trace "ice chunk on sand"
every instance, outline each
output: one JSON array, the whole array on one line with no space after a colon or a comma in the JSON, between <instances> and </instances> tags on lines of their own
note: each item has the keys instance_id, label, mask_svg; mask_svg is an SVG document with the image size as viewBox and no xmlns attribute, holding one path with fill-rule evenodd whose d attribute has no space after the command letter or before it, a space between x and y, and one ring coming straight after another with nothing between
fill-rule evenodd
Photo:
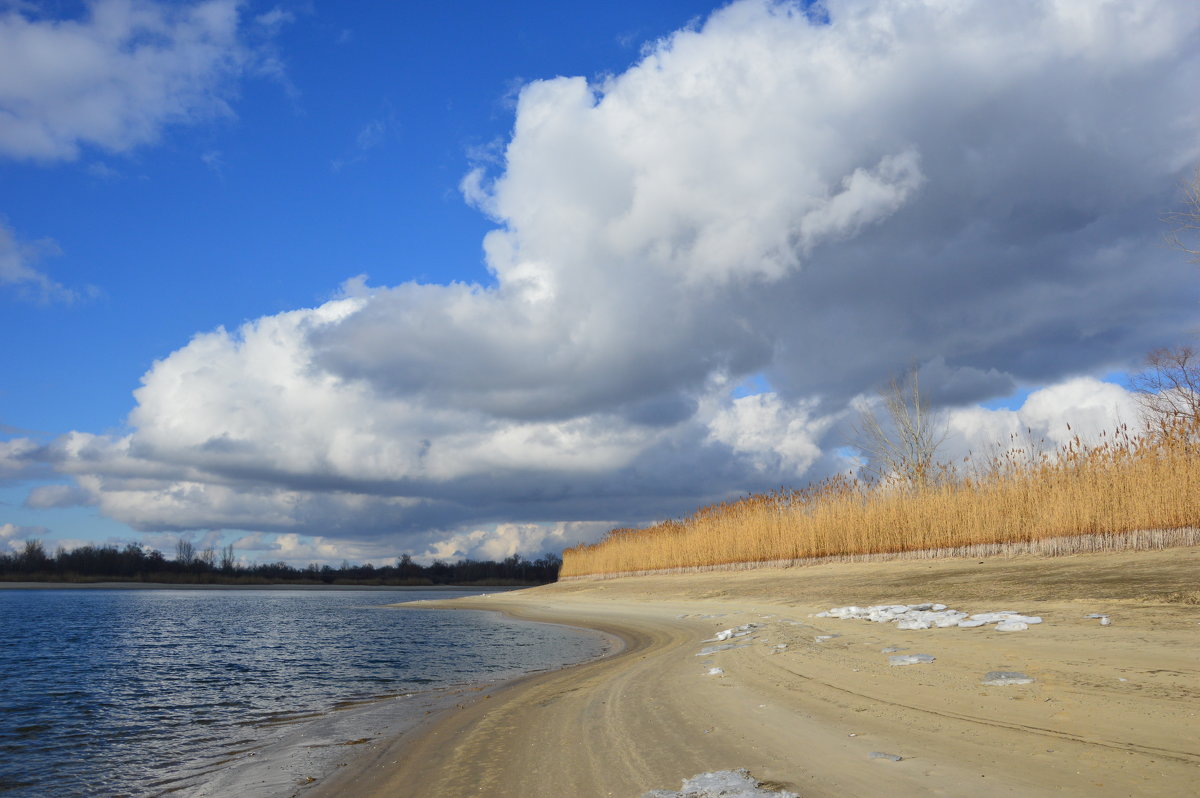
<instances>
[{"instance_id":1,"label":"ice chunk on sand","mask_svg":"<svg viewBox=\"0 0 1200 798\"><path fill-rule=\"evenodd\" d=\"M732 643L724 643L726 644L704 647L695 656L705 656L724 651L742 648L749 647L749 643L734 644Z\"/></svg>"},{"instance_id":2,"label":"ice chunk on sand","mask_svg":"<svg viewBox=\"0 0 1200 798\"><path fill-rule=\"evenodd\" d=\"M750 623L718 632L713 638L705 642L723 641L746 636L752 634L757 624Z\"/></svg>"},{"instance_id":3,"label":"ice chunk on sand","mask_svg":"<svg viewBox=\"0 0 1200 798\"><path fill-rule=\"evenodd\" d=\"M817 617L864 620L880 623L894 623L900 630L918 630L953 627L970 628L992 623L1018 622L1030 625L1041 623L1042 619L1036 616L1025 616L1010 610L980 613L968 617L968 613L959 610L949 609L946 605L938 603L920 603L909 605L877 605L864 608L856 606L835 607L818 614Z\"/></svg>"},{"instance_id":4,"label":"ice chunk on sand","mask_svg":"<svg viewBox=\"0 0 1200 798\"><path fill-rule=\"evenodd\" d=\"M1028 624L1025 622L1012 620L999 623L995 626L996 631L1002 631L1006 632L1013 631L1023 631L1028 629Z\"/></svg>"},{"instance_id":5,"label":"ice chunk on sand","mask_svg":"<svg viewBox=\"0 0 1200 798\"><path fill-rule=\"evenodd\" d=\"M985 674L982 684L992 686L1017 685L1033 683L1034 679L1021 672L1007 671L992 671Z\"/></svg>"},{"instance_id":6,"label":"ice chunk on sand","mask_svg":"<svg viewBox=\"0 0 1200 798\"><path fill-rule=\"evenodd\" d=\"M903 630L921 630L930 628L932 624L928 621L911 619L897 621L897 628Z\"/></svg>"},{"instance_id":7,"label":"ice chunk on sand","mask_svg":"<svg viewBox=\"0 0 1200 798\"><path fill-rule=\"evenodd\" d=\"M839 637L839 635L833 634L826 635L821 635L815 636L815 642L823 642Z\"/></svg>"},{"instance_id":8,"label":"ice chunk on sand","mask_svg":"<svg viewBox=\"0 0 1200 798\"><path fill-rule=\"evenodd\" d=\"M772 791L762 788L759 782L744 769L733 771L720 771L703 773L683 781L681 790L652 790L643 794L642 798L800 798L796 793L784 790Z\"/></svg>"},{"instance_id":9,"label":"ice chunk on sand","mask_svg":"<svg viewBox=\"0 0 1200 798\"><path fill-rule=\"evenodd\" d=\"M974 614L970 616L970 620L976 620L985 623L993 623L1000 622L1010 619L1008 617L1017 613L1005 612L987 612Z\"/></svg>"},{"instance_id":10,"label":"ice chunk on sand","mask_svg":"<svg viewBox=\"0 0 1200 798\"><path fill-rule=\"evenodd\" d=\"M708 675L713 676L719 676L724 674L723 669L718 667L713 667L708 670Z\"/></svg>"},{"instance_id":11,"label":"ice chunk on sand","mask_svg":"<svg viewBox=\"0 0 1200 798\"><path fill-rule=\"evenodd\" d=\"M889 666L902 666L916 664L929 663L935 660L935 656L924 654L914 654L910 655L896 655L888 657Z\"/></svg>"},{"instance_id":12,"label":"ice chunk on sand","mask_svg":"<svg viewBox=\"0 0 1200 798\"><path fill-rule=\"evenodd\" d=\"M903 760L903 756L881 752L870 752L869 757L873 759L880 759L899 762Z\"/></svg>"}]
</instances>

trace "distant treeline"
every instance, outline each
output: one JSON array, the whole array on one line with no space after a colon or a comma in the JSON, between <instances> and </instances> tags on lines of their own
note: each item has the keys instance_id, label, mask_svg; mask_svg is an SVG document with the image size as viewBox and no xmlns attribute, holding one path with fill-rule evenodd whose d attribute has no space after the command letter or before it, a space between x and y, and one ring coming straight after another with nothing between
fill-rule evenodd
<instances>
[{"instance_id":1,"label":"distant treeline","mask_svg":"<svg viewBox=\"0 0 1200 798\"><path fill-rule=\"evenodd\" d=\"M61 548L52 555L46 552L40 540L28 540L19 553L0 553L0 581L43 581L56 582L130 581L187 584L321 584L416 586L433 585L522 585L555 582L562 559L550 553L531 561L516 554L500 562L463 559L450 563L438 560L423 567L406 554L399 557L395 564L383 566L343 564L337 568L312 564L300 569L281 562L248 565L237 562L232 548L197 550L182 540L174 559L167 559L162 552L131 543L124 547L88 545L68 551Z\"/></svg>"}]
</instances>

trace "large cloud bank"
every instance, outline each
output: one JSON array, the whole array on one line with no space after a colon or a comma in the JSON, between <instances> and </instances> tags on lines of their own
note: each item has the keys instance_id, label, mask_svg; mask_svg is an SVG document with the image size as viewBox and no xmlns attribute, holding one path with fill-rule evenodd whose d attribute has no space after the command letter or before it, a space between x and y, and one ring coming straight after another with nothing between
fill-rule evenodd
<instances>
[{"instance_id":1,"label":"large cloud bank","mask_svg":"<svg viewBox=\"0 0 1200 798\"><path fill-rule=\"evenodd\" d=\"M144 530L231 528L362 541L387 539L394 550L493 554L585 539L602 527L686 512L697 504L847 468L840 455L853 402L909 362L923 364L924 384L944 406L972 404L1025 384L1057 384L1021 411L962 411L954 419L964 441L1045 420L1047 431L1110 389L1076 377L1129 365L1150 348L1178 340L1195 315L1196 283L1185 260L1161 245L1161 214L1175 203L1179 180L1200 157L1200 7L1190 0L1136 3L1077 0L1003 2L834 2L816 19L791 3L738 2L654 45L628 70L598 82L562 77L524 86L503 162L473 170L463 181L464 196L497 223L482 245L494 283L373 287L355 278L329 303L199 335L145 374L125 437L72 433L39 455L76 477L78 490L34 492L29 502L48 507L86 497L105 514ZM72 139L29 133L29 155L62 153ZM753 376L771 390L735 399L735 386Z\"/></svg>"}]
</instances>

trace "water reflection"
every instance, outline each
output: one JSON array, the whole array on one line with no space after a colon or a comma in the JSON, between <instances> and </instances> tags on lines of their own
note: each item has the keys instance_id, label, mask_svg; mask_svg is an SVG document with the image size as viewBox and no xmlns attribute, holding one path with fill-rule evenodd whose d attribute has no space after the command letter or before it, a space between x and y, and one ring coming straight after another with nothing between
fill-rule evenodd
<instances>
[{"instance_id":1,"label":"water reflection","mask_svg":"<svg viewBox=\"0 0 1200 798\"><path fill-rule=\"evenodd\" d=\"M154 783L177 774L191 762L221 760L266 738L272 728L344 704L442 684L502 678L596 656L602 647L595 637L559 628L508 621L490 613L384 609L382 604L428 598L431 594L411 591L361 592L319 591L0 591L0 793L5 796L126 794L155 795Z\"/></svg>"}]
</instances>

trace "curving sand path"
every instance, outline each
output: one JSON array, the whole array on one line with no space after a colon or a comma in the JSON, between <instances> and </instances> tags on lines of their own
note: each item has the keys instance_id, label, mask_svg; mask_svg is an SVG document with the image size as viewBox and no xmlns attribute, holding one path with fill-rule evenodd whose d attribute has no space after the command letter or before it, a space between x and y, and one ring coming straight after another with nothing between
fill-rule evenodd
<instances>
[{"instance_id":1,"label":"curving sand path","mask_svg":"<svg viewBox=\"0 0 1200 798\"><path fill-rule=\"evenodd\" d=\"M1037 559L878 563L661 576L571 583L432 605L500 610L520 617L591 627L619 637L625 647L609 658L521 680L463 703L397 740L375 742L332 777L300 792L307 796L634 798L655 788L678 789L683 779L705 771L746 768L761 781L809 796L1193 796L1200 790L1200 548ZM809 617L832 606L936 601L971 613L1008 609L1045 618L1023 633L957 628L902 631L892 625ZM751 622L757 626L732 649L696 656L716 632ZM1032 684L988 688L980 683L986 671L1022 671L1037 680ZM883 648L936 656L930 664L891 668ZM1108 613L1111 626L1082 616ZM870 757L873 751L901 756L901 761Z\"/></svg>"}]
</instances>

